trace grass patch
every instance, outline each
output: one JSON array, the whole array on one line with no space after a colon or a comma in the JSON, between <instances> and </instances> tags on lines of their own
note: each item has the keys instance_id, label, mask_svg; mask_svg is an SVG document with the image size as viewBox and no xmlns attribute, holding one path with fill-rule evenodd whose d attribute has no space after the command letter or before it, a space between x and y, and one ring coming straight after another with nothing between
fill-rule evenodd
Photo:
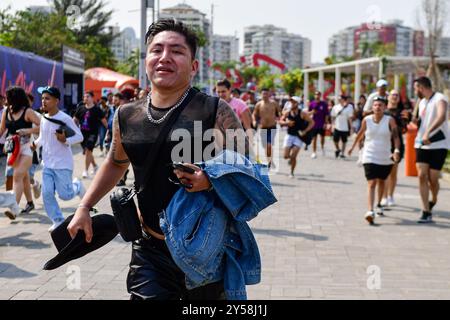
<instances>
[{"instance_id":1,"label":"grass patch","mask_svg":"<svg viewBox=\"0 0 450 320\"><path fill-rule=\"evenodd\" d=\"M448 153L446 161L444 168L444 172L445 171L448 173L450 173L450 153Z\"/></svg>"}]
</instances>

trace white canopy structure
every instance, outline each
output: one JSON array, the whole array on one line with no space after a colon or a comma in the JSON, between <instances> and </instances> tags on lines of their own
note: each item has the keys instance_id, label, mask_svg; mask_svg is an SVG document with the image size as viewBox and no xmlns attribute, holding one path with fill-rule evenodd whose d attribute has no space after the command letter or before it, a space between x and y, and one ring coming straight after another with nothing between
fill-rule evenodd
<instances>
[{"instance_id":1,"label":"white canopy structure","mask_svg":"<svg viewBox=\"0 0 450 320\"><path fill-rule=\"evenodd\" d=\"M394 85L395 89L400 90L400 75L404 74L409 76L408 78L410 82L416 73L421 70L426 70L430 62L430 57L377 57L336 64L304 69L302 71L304 75L304 93L305 97L309 97L309 83L310 75L314 73L318 73L318 90L324 92L325 83L324 78L325 73L334 73L335 77L335 98L337 99L340 94L340 90L342 82L342 73L355 75L355 88L354 93L355 101L361 94L361 81L363 75L378 76L379 79L385 76L394 76ZM450 65L450 56L443 58L437 58L438 65ZM383 70L383 63L385 63L386 70Z\"/></svg>"}]
</instances>

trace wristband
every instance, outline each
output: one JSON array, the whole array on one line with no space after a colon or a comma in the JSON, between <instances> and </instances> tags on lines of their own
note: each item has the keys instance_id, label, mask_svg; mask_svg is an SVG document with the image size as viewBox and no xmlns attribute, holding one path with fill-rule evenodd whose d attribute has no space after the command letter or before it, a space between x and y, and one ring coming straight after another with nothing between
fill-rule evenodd
<instances>
[{"instance_id":1,"label":"wristband","mask_svg":"<svg viewBox=\"0 0 450 320\"><path fill-rule=\"evenodd\" d=\"M395 149L394 153L400 154L401 152L399 149Z\"/></svg>"}]
</instances>

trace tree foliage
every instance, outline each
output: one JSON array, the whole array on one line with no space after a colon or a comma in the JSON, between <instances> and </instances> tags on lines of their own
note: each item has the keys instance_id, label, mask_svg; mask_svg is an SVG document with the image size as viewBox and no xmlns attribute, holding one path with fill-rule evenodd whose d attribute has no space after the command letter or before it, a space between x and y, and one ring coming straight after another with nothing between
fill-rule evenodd
<instances>
[{"instance_id":1,"label":"tree foliage","mask_svg":"<svg viewBox=\"0 0 450 320\"><path fill-rule=\"evenodd\" d=\"M285 92L292 96L297 92L303 87L303 74L301 70L299 69L295 69L293 70L288 72L280 76L281 81L281 85Z\"/></svg>"}]
</instances>

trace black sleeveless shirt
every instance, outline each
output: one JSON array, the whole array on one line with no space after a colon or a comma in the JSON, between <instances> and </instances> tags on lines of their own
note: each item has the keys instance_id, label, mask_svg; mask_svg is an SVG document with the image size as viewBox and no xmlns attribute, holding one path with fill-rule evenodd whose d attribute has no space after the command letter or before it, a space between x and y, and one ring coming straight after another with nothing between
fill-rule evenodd
<instances>
[{"instance_id":1,"label":"black sleeveless shirt","mask_svg":"<svg viewBox=\"0 0 450 320\"><path fill-rule=\"evenodd\" d=\"M192 100L185 107L162 146L156 159L151 182L146 184L146 188L138 197L138 204L145 224L153 230L162 233L159 224L158 213L167 208L171 200L180 187L175 185L169 181L169 177L175 178L173 170L169 165L173 162L195 163L210 160L215 154L208 154L209 147L215 140L203 141L204 132L215 127L218 99L206 95L192 88L188 96L193 96ZM148 107L145 99L121 107L118 114L121 133L122 144L134 170L134 175L137 183L142 185L146 170L145 163L149 152L154 152L153 147L167 120L159 125L154 124L147 118ZM156 112L152 110L153 118ZM172 160L172 153L176 154ZM173 141L176 136L177 140Z\"/></svg>"},{"instance_id":2,"label":"black sleeveless shirt","mask_svg":"<svg viewBox=\"0 0 450 320\"><path fill-rule=\"evenodd\" d=\"M26 112L28 108L25 108L21 116L18 120L14 120L9 108L7 108L6 111L6 120L5 124L7 129L8 129L8 136L10 136L15 135L18 130L23 129L28 129L32 128L33 124L34 123L28 122L25 119Z\"/></svg>"},{"instance_id":3,"label":"black sleeveless shirt","mask_svg":"<svg viewBox=\"0 0 450 320\"><path fill-rule=\"evenodd\" d=\"M295 122L295 125L292 127L288 127L288 131L287 129L289 135L300 137L298 132L302 130L303 125L304 121L301 116L301 112L302 111L298 110L296 115L293 115L291 110L289 113L287 119Z\"/></svg>"}]
</instances>

